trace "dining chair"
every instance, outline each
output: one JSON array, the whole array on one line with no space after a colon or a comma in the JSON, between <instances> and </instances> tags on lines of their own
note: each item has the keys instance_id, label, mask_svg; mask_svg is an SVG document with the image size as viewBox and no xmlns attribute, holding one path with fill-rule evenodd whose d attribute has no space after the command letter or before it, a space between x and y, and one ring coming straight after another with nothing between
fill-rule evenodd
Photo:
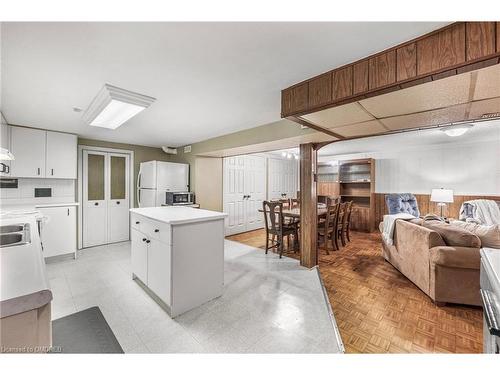
<instances>
[{"instance_id":1,"label":"dining chair","mask_svg":"<svg viewBox=\"0 0 500 375\"><path fill-rule=\"evenodd\" d=\"M351 216L353 209L353 202L350 202L348 213L347 221L346 236L349 243L351 241L350 236L351 217Z\"/></svg>"},{"instance_id":2,"label":"dining chair","mask_svg":"<svg viewBox=\"0 0 500 375\"><path fill-rule=\"evenodd\" d=\"M335 225L335 229L334 234L335 232L334 239L334 244L338 250L339 248L340 250L339 237L341 240L342 230L342 226L344 214L345 212L346 202L340 202L342 203L338 203L339 208L338 209L337 219Z\"/></svg>"},{"instance_id":3,"label":"dining chair","mask_svg":"<svg viewBox=\"0 0 500 375\"><path fill-rule=\"evenodd\" d=\"M341 240L342 246L346 246L347 242L348 223L350 219L350 211L352 210L352 206L353 202L349 201L344 203L344 204L341 223L340 222L340 227L338 233Z\"/></svg>"},{"instance_id":4,"label":"dining chair","mask_svg":"<svg viewBox=\"0 0 500 375\"><path fill-rule=\"evenodd\" d=\"M263 209L266 233L266 246L265 253L267 254L269 249L275 248L279 251L279 256L281 259L283 252L284 238L287 237L289 242L289 236L293 235L297 236L298 232L296 225L292 225L285 223L283 213L283 203L279 201L263 201ZM271 246L268 245L271 241Z\"/></svg>"},{"instance_id":5,"label":"dining chair","mask_svg":"<svg viewBox=\"0 0 500 375\"><path fill-rule=\"evenodd\" d=\"M329 248L328 243L330 239L334 250L338 250L338 246L334 242L334 238L336 234L336 226L337 218L339 210L339 204L335 204L327 207L326 217L324 222L318 226L318 242L325 244L325 249L327 254L329 255Z\"/></svg>"}]
</instances>

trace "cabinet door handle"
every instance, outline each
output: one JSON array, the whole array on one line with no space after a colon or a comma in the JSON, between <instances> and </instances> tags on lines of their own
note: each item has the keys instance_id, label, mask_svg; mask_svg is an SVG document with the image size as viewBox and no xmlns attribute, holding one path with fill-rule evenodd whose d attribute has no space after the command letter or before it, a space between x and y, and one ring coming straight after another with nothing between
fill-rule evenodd
<instances>
[{"instance_id":1,"label":"cabinet door handle","mask_svg":"<svg viewBox=\"0 0 500 375\"><path fill-rule=\"evenodd\" d=\"M67 216L71 215L70 214L70 211L68 207L67 212Z\"/></svg>"},{"instance_id":2,"label":"cabinet door handle","mask_svg":"<svg viewBox=\"0 0 500 375\"><path fill-rule=\"evenodd\" d=\"M150 240L146 240L146 243L150 244L148 243L152 242Z\"/></svg>"},{"instance_id":3,"label":"cabinet door handle","mask_svg":"<svg viewBox=\"0 0 500 375\"><path fill-rule=\"evenodd\" d=\"M94 205L97 206L98 206L98 202L95 202Z\"/></svg>"},{"instance_id":4,"label":"cabinet door handle","mask_svg":"<svg viewBox=\"0 0 500 375\"><path fill-rule=\"evenodd\" d=\"M144 238L143 237L142 241L146 241L148 239Z\"/></svg>"},{"instance_id":5,"label":"cabinet door handle","mask_svg":"<svg viewBox=\"0 0 500 375\"><path fill-rule=\"evenodd\" d=\"M138 221L136 221L135 224L137 225L141 222Z\"/></svg>"},{"instance_id":6,"label":"cabinet door handle","mask_svg":"<svg viewBox=\"0 0 500 375\"><path fill-rule=\"evenodd\" d=\"M37 167L37 175L40 175L40 171L41 172L39 167L38 169Z\"/></svg>"},{"instance_id":7,"label":"cabinet door handle","mask_svg":"<svg viewBox=\"0 0 500 375\"><path fill-rule=\"evenodd\" d=\"M51 169L51 174L53 177L54 173L54 169Z\"/></svg>"},{"instance_id":8,"label":"cabinet door handle","mask_svg":"<svg viewBox=\"0 0 500 375\"><path fill-rule=\"evenodd\" d=\"M116 201L116 204L120 204L120 201Z\"/></svg>"},{"instance_id":9,"label":"cabinet door handle","mask_svg":"<svg viewBox=\"0 0 500 375\"><path fill-rule=\"evenodd\" d=\"M158 233L159 231L159 229L155 229L155 231L153 232Z\"/></svg>"}]
</instances>

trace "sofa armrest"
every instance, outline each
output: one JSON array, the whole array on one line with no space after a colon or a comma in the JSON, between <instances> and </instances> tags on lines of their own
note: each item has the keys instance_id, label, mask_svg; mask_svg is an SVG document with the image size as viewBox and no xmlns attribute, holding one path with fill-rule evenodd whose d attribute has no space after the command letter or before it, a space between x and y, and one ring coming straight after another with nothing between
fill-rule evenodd
<instances>
[{"instance_id":1,"label":"sofa armrest","mask_svg":"<svg viewBox=\"0 0 500 375\"><path fill-rule=\"evenodd\" d=\"M431 262L437 265L455 268L478 269L480 268L480 248L464 247L437 246L430 249L431 256L430 257Z\"/></svg>"},{"instance_id":2,"label":"sofa armrest","mask_svg":"<svg viewBox=\"0 0 500 375\"><path fill-rule=\"evenodd\" d=\"M426 256L429 249L433 247L446 245L440 235L436 232L430 229L417 224L402 220L397 220L395 225L395 240L394 242L399 251L406 248L413 249L419 249L426 252Z\"/></svg>"}]
</instances>

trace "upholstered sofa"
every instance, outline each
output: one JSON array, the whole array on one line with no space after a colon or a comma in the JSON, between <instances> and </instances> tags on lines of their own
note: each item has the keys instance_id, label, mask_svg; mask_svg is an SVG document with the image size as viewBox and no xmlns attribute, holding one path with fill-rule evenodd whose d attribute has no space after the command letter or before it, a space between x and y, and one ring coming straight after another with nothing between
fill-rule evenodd
<instances>
[{"instance_id":1,"label":"upholstered sofa","mask_svg":"<svg viewBox=\"0 0 500 375\"><path fill-rule=\"evenodd\" d=\"M383 256L388 261L432 299L436 304L451 303L474 305L480 305L479 282L480 253L481 241L477 236L462 228L435 220L425 221L419 218L408 220L396 220L392 245L383 239Z\"/></svg>"}]
</instances>

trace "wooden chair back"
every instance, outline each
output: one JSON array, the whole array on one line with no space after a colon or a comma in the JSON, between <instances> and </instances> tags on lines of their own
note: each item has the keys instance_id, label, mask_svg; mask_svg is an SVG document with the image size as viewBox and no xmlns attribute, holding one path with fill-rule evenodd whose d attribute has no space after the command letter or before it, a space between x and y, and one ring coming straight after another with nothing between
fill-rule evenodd
<instances>
[{"instance_id":1,"label":"wooden chair back","mask_svg":"<svg viewBox=\"0 0 500 375\"><path fill-rule=\"evenodd\" d=\"M280 201L263 201L263 206L265 226L267 231L271 233L278 233L282 232L283 226L283 203Z\"/></svg>"},{"instance_id":2,"label":"wooden chair back","mask_svg":"<svg viewBox=\"0 0 500 375\"><path fill-rule=\"evenodd\" d=\"M344 207L342 219L342 226L345 231L348 222L350 218L350 214L352 209L352 201L349 201L344 203Z\"/></svg>"},{"instance_id":3,"label":"wooden chair back","mask_svg":"<svg viewBox=\"0 0 500 375\"><path fill-rule=\"evenodd\" d=\"M325 228L330 229L330 228L335 229L338 218L339 209L340 205L339 204L335 204L327 207L327 209L325 221Z\"/></svg>"}]
</instances>

